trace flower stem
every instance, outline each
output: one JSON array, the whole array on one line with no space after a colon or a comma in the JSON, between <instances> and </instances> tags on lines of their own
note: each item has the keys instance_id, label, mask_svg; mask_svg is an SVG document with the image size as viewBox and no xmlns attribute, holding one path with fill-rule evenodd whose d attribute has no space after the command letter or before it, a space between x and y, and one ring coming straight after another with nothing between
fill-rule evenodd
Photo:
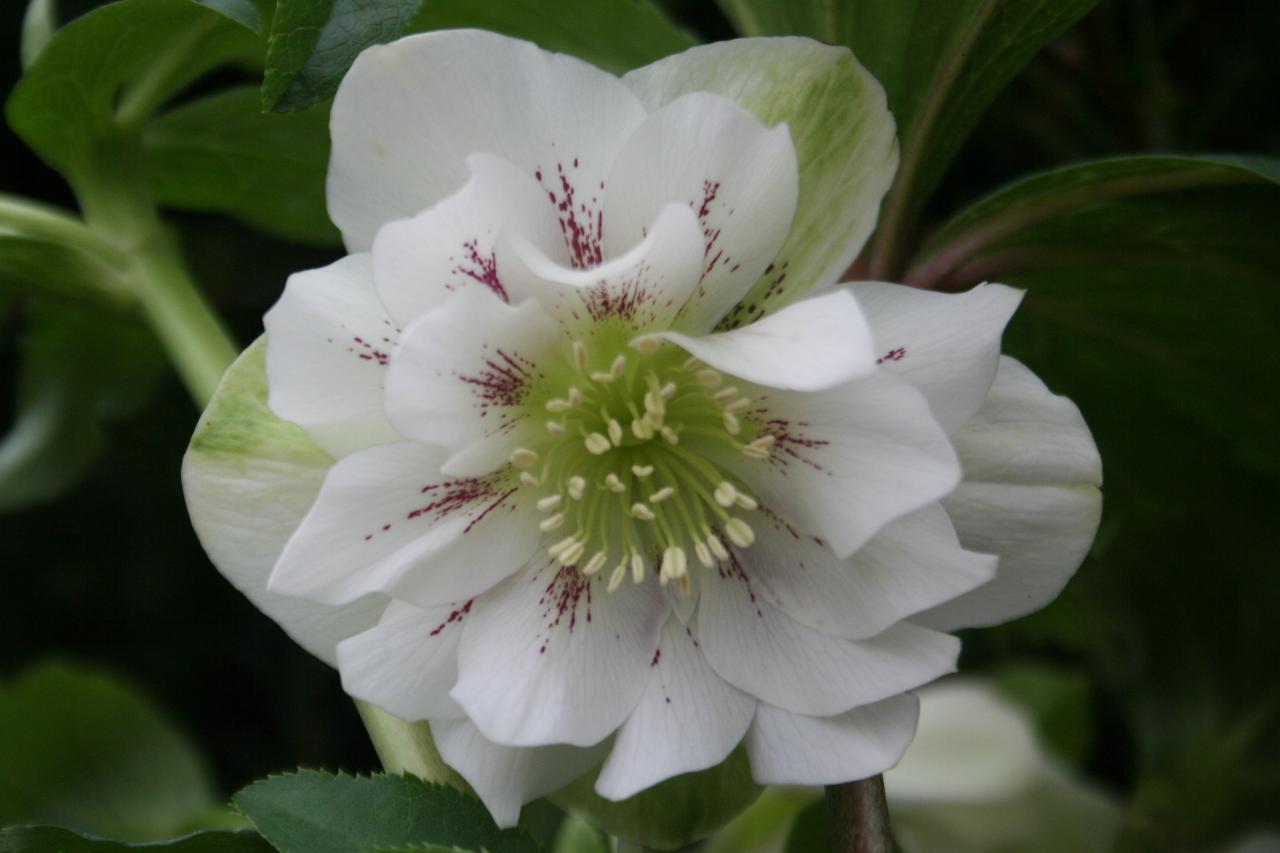
<instances>
[{"instance_id":1,"label":"flower stem","mask_svg":"<svg viewBox=\"0 0 1280 853\"><path fill-rule=\"evenodd\" d=\"M443 761L436 747L427 722L408 723L373 705L356 699L355 704L384 769L389 773L410 773L427 781L447 784L470 792L466 782Z\"/></svg>"},{"instance_id":2,"label":"flower stem","mask_svg":"<svg viewBox=\"0 0 1280 853\"><path fill-rule=\"evenodd\" d=\"M893 844L883 778L878 775L867 779L826 787L826 797L832 853L893 853Z\"/></svg>"}]
</instances>

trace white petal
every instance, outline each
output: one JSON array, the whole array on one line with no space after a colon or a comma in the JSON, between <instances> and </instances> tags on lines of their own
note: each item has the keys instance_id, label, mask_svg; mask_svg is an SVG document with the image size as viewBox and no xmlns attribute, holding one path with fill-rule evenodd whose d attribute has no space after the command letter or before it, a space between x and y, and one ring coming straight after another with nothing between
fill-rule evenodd
<instances>
[{"instance_id":1,"label":"white petal","mask_svg":"<svg viewBox=\"0 0 1280 853\"><path fill-rule=\"evenodd\" d=\"M388 375L385 398L388 417L405 436L458 451L475 444L489 445L491 450L484 458L501 463L518 443L526 409L523 400L539 374L539 365L559 349L558 326L531 300L513 307L485 288L467 287L405 330Z\"/></svg>"},{"instance_id":2,"label":"white petal","mask_svg":"<svg viewBox=\"0 0 1280 853\"><path fill-rule=\"evenodd\" d=\"M1000 801L1019 795L1049 763L1037 745L1035 731L1027 718L989 686L957 677L920 690L920 725L915 741L898 766L885 779L886 787L893 799L919 803Z\"/></svg>"},{"instance_id":3,"label":"white petal","mask_svg":"<svg viewBox=\"0 0 1280 853\"><path fill-rule=\"evenodd\" d=\"M786 37L778 38L743 38L699 46L628 73L623 79L652 111L690 92L711 92L728 98L769 126L787 123L799 166L799 197L788 238L775 260L775 267L762 277L741 307L730 315L736 326L804 293L818 292L832 284L848 268L874 227L882 198L892 182L898 161L896 133L883 88L846 48L826 45L809 38Z\"/></svg>"},{"instance_id":4,"label":"white petal","mask_svg":"<svg viewBox=\"0 0 1280 853\"><path fill-rule=\"evenodd\" d=\"M995 625L1041 608L1055 598L1084 559L1094 539L1101 516L1101 462L1089 431L1073 402L1051 393L1027 368L1012 359L1003 358L988 400L978 414L953 436L965 473L965 482L943 502L965 547L999 555L997 578L982 587L915 618L925 624L946 628Z\"/></svg>"},{"instance_id":5,"label":"white petal","mask_svg":"<svg viewBox=\"0 0 1280 853\"><path fill-rule=\"evenodd\" d=\"M387 601L381 594L368 595L340 608L267 592L267 579L285 544L315 500L332 459L296 425L277 419L268 409L264 364L265 338L258 338L229 369L196 428L182 467L183 489L192 524L212 563L245 595L308 651L333 666L336 643L375 625Z\"/></svg>"},{"instance_id":6,"label":"white petal","mask_svg":"<svg viewBox=\"0 0 1280 853\"><path fill-rule=\"evenodd\" d=\"M382 390L390 357L400 332L381 305L374 290L368 254L348 256L327 267L291 275L282 296L265 317L270 408L281 418L298 424L326 451L340 457L358 449L402 439L383 414Z\"/></svg>"},{"instance_id":7,"label":"white petal","mask_svg":"<svg viewBox=\"0 0 1280 853\"><path fill-rule=\"evenodd\" d=\"M546 311L571 331L617 318L636 332L667 328L697 285L702 271L704 245L701 228L695 213L683 204L672 204L662 208L635 245L620 255L590 268L574 268L548 256L520 232L506 232L499 244L497 259L501 275L520 291L535 295Z\"/></svg>"},{"instance_id":8,"label":"white petal","mask_svg":"<svg viewBox=\"0 0 1280 853\"><path fill-rule=\"evenodd\" d=\"M863 779L883 772L898 762L916 730L919 704L913 695L901 694L871 705L865 705L836 716L818 717L799 715L765 704L760 704L746 741L754 779L763 784L800 785L832 785Z\"/></svg>"},{"instance_id":9,"label":"white petal","mask_svg":"<svg viewBox=\"0 0 1280 853\"><path fill-rule=\"evenodd\" d=\"M547 566L545 558L477 601L465 626L459 657L459 681L452 694L484 734L496 742L517 747L561 743L585 746L599 743L620 725L639 700L659 633L669 609L656 584L624 584L613 593L606 593L601 575L585 578L573 567Z\"/></svg>"},{"instance_id":10,"label":"white petal","mask_svg":"<svg viewBox=\"0 0 1280 853\"><path fill-rule=\"evenodd\" d=\"M343 603L377 590L421 606L462 601L477 595L520 568L538 548L537 512L521 504L515 487L504 474L480 479L451 479L441 474L444 450L408 442L368 449L344 458L330 470L314 506L290 539L269 580L269 590L332 604Z\"/></svg>"},{"instance_id":11,"label":"white petal","mask_svg":"<svg viewBox=\"0 0 1280 853\"><path fill-rule=\"evenodd\" d=\"M523 804L558 790L596 767L607 751L607 743L590 749L560 745L534 748L502 746L487 740L471 722L464 720L432 720L431 731L442 758L470 784L500 827L515 826Z\"/></svg>"},{"instance_id":12,"label":"white petal","mask_svg":"<svg viewBox=\"0 0 1280 853\"><path fill-rule=\"evenodd\" d=\"M1000 284L984 284L960 294L937 293L895 284L859 283L847 285L864 311L876 343L878 363L906 378L924 394L936 418L950 434L978 411L995 377L1003 330L1022 299L1023 292Z\"/></svg>"},{"instance_id":13,"label":"white petal","mask_svg":"<svg viewBox=\"0 0 1280 853\"><path fill-rule=\"evenodd\" d=\"M680 326L695 333L709 331L763 274L786 238L796 202L798 180L795 154L786 125L770 129L729 100L711 93L692 93L660 108L635 131L618 155L606 184L604 230L606 250L611 255L626 249L646 232L652 218L669 202L685 203L696 212L704 240L700 286L682 312Z\"/></svg>"},{"instance_id":14,"label":"white petal","mask_svg":"<svg viewBox=\"0 0 1280 853\"><path fill-rule=\"evenodd\" d=\"M454 30L417 34L363 51L344 78L335 99L330 122L333 145L328 181L328 209L352 251L369 248L378 228L389 221L415 215L456 190L466 179L465 157L477 151L500 155L531 175L541 171L549 190L563 195L563 181L576 190L576 203L583 204L599 190L622 143L646 115L638 100L618 79L579 60L541 50L533 44L482 31Z\"/></svg>"},{"instance_id":15,"label":"white petal","mask_svg":"<svg viewBox=\"0 0 1280 853\"><path fill-rule=\"evenodd\" d=\"M775 437L769 460L752 464L736 462L734 470L756 489L763 503L800 529L817 534L840 558L851 555L889 522L932 503L951 492L960 480L960 467L949 440L933 418L922 396L906 382L881 370L872 375L822 393L770 392L751 416L758 430Z\"/></svg>"},{"instance_id":16,"label":"white petal","mask_svg":"<svg viewBox=\"0 0 1280 853\"><path fill-rule=\"evenodd\" d=\"M738 552L739 561L761 595L795 619L823 633L850 639L863 639L880 633L900 620L969 591L991 579L996 572L996 557L962 550L949 517L939 504L935 504L891 522L849 558L840 561L820 539L803 534L767 513L755 526L755 544Z\"/></svg>"},{"instance_id":17,"label":"white petal","mask_svg":"<svg viewBox=\"0 0 1280 853\"><path fill-rule=\"evenodd\" d=\"M751 324L731 331L695 337L676 332L661 334L711 366L742 379L775 388L808 391L827 389L874 371L874 357L869 330L854 299L842 290L798 302Z\"/></svg>"},{"instance_id":18,"label":"white petal","mask_svg":"<svg viewBox=\"0 0 1280 853\"><path fill-rule=\"evenodd\" d=\"M428 719L464 717L461 708L447 696L457 677L456 658L462 623L470 611L471 600L463 603L421 608L399 601L391 602L378 624L364 632L341 642L337 648L338 665L344 690L352 697L374 704L400 719L413 722Z\"/></svg>"},{"instance_id":19,"label":"white petal","mask_svg":"<svg viewBox=\"0 0 1280 853\"><path fill-rule=\"evenodd\" d=\"M534 177L496 155L474 154L466 159L471 179L455 193L412 218L390 222L378 231L372 253L377 292L388 312L402 328L444 302L452 294L472 285L488 288L506 302L520 303L529 295L500 274L495 250L499 233L512 228L542 250L567 263L568 257L552 205Z\"/></svg>"},{"instance_id":20,"label":"white petal","mask_svg":"<svg viewBox=\"0 0 1280 853\"><path fill-rule=\"evenodd\" d=\"M720 764L740 742L753 717L757 701L724 682L705 660L692 628L675 619L668 619L650 663L646 686L637 706L621 729L595 786L596 792L608 799L620 801L668 778Z\"/></svg>"},{"instance_id":21,"label":"white petal","mask_svg":"<svg viewBox=\"0 0 1280 853\"><path fill-rule=\"evenodd\" d=\"M900 693L954 670L959 643L952 637L903 622L868 640L852 641L824 634L793 620L757 593L750 578L736 561L720 571L704 573L697 622L700 642L708 661L728 682L764 701L799 714L828 716Z\"/></svg>"}]
</instances>

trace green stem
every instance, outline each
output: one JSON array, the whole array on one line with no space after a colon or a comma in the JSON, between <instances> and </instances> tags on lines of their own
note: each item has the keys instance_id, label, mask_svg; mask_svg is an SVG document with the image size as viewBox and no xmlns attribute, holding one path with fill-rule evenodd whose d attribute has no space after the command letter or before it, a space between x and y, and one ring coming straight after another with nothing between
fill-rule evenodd
<instances>
[{"instance_id":1,"label":"green stem","mask_svg":"<svg viewBox=\"0 0 1280 853\"><path fill-rule=\"evenodd\" d=\"M99 233L86 225L77 217L52 206L45 205L16 196L0 193L0 228L8 228L26 235L46 239L51 242L79 248L114 266L124 266L126 256Z\"/></svg>"},{"instance_id":2,"label":"green stem","mask_svg":"<svg viewBox=\"0 0 1280 853\"><path fill-rule=\"evenodd\" d=\"M446 765L435 746L428 724L406 722L371 704L355 699L355 704L380 760L389 773L411 773L427 781L448 784L463 790L471 790L466 782Z\"/></svg>"},{"instance_id":3,"label":"green stem","mask_svg":"<svg viewBox=\"0 0 1280 853\"><path fill-rule=\"evenodd\" d=\"M183 78L199 43L215 28L217 19L214 15L204 17L172 41L163 54L151 63L145 75L141 77L127 89L121 98L116 113L116 120L122 128L136 128L157 111L173 93L174 82Z\"/></svg>"},{"instance_id":4,"label":"green stem","mask_svg":"<svg viewBox=\"0 0 1280 853\"><path fill-rule=\"evenodd\" d=\"M868 779L825 787L832 853L893 853L893 844L883 778L878 775Z\"/></svg>"},{"instance_id":5,"label":"green stem","mask_svg":"<svg viewBox=\"0 0 1280 853\"><path fill-rule=\"evenodd\" d=\"M618 839L616 849L616 853L652 853L652 849L644 845L633 842L623 839Z\"/></svg>"},{"instance_id":6,"label":"green stem","mask_svg":"<svg viewBox=\"0 0 1280 853\"><path fill-rule=\"evenodd\" d=\"M226 370L238 355L238 348L218 317L188 274L181 260L165 241L141 252L132 267L129 283L153 332L162 344L197 405L202 408L208 403Z\"/></svg>"}]
</instances>

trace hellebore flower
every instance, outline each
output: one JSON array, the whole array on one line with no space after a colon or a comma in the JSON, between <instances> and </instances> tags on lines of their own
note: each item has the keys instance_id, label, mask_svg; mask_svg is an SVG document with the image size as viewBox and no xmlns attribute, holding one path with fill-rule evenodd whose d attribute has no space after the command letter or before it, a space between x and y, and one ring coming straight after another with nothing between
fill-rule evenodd
<instances>
[{"instance_id":1,"label":"hellebore flower","mask_svg":"<svg viewBox=\"0 0 1280 853\"><path fill-rule=\"evenodd\" d=\"M716 765L743 742L758 782L821 784L866 777L893 765L913 736L918 705L909 691L953 669L959 643L944 631L1012 619L1051 600L1080 562L1098 524L1100 464L1078 410L1000 352L1000 336L1021 295L997 284L952 296L875 283L835 285L867 237L897 162L893 126L880 89L846 51L799 39L748 40L702 47L617 78L576 60L494 34L461 30L414 36L361 54L333 102L329 207L351 254L331 266L295 275L266 320L267 412L263 405L261 346L242 356L196 432L183 474L193 522L214 563L308 649L339 667L346 691L408 721L428 720L442 756L469 781L501 823L513 823L521 806L600 766L595 791L616 801L676 775Z\"/></svg>"}]
</instances>

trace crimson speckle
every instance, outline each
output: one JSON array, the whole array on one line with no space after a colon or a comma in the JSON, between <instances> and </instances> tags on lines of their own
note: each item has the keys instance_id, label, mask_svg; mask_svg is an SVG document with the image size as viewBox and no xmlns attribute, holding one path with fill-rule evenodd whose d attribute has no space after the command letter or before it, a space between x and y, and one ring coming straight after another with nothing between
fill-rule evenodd
<instances>
[{"instance_id":1,"label":"crimson speckle","mask_svg":"<svg viewBox=\"0 0 1280 853\"><path fill-rule=\"evenodd\" d=\"M463 619L470 612L474 599L469 599L459 608L452 611L444 622L440 624L430 632L430 637L435 637L442 633L449 625L461 623Z\"/></svg>"},{"instance_id":2,"label":"crimson speckle","mask_svg":"<svg viewBox=\"0 0 1280 853\"><path fill-rule=\"evenodd\" d=\"M894 362L901 361L906 355L906 348L898 348L892 349L876 360L877 365L890 361Z\"/></svg>"}]
</instances>

